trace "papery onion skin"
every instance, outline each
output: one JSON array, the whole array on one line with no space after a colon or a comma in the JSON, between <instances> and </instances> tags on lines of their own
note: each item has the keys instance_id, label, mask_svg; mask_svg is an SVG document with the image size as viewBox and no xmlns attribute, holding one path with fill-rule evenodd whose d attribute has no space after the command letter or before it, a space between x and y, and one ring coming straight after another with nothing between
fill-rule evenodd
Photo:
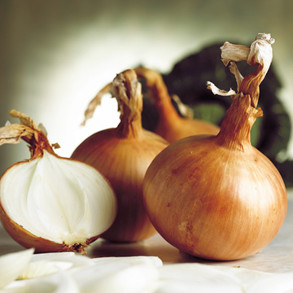
<instances>
[{"instance_id":1,"label":"papery onion skin","mask_svg":"<svg viewBox=\"0 0 293 293\"><path fill-rule=\"evenodd\" d=\"M141 123L142 100L140 83L139 85L136 75L133 70L126 70L120 74L114 79L113 83L118 84L115 97L118 101L121 113L120 117L121 121L117 128L107 129L96 133L89 137L76 148L71 157L75 159L80 160L94 167L108 179L116 194L118 203L118 210L116 219L110 229L103 233L101 237L114 242L134 242L143 240L149 238L157 232L151 223L145 210L142 197L142 186L145 173L148 167L157 154L163 150L169 143L156 134L143 129Z\"/></svg>"}]
</instances>

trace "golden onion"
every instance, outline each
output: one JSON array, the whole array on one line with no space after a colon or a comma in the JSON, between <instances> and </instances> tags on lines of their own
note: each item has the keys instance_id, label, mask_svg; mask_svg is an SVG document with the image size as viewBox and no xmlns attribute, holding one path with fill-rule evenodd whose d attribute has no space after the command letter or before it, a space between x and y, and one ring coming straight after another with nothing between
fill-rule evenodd
<instances>
[{"instance_id":1,"label":"golden onion","mask_svg":"<svg viewBox=\"0 0 293 293\"><path fill-rule=\"evenodd\" d=\"M231 260L243 258L258 252L272 241L282 225L286 215L287 207L286 189L281 176L271 161L250 144L250 134L251 128L257 117L262 116L262 110L257 107L259 95L259 86L271 64L273 39L267 34L259 34L250 47L239 45L234 45L227 42L221 47L222 53L222 59L225 65L231 63L230 71L235 75L238 85L238 92L231 91L225 92L217 88L211 82L207 85L215 94L232 95L232 103L226 114L218 135L192 136L178 141L171 144L156 157L148 169L145 177L143 189L145 206L153 224L161 235L169 242L182 251L201 258L220 260ZM249 65L257 65L257 69L243 79L234 62L246 60Z\"/></svg>"}]
</instances>

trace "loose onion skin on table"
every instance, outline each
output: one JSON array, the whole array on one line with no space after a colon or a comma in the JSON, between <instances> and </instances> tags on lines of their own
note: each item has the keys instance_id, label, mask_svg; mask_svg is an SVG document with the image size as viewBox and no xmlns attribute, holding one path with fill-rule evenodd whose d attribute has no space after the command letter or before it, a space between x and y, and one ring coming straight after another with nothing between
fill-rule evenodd
<instances>
[{"instance_id":1,"label":"loose onion skin on table","mask_svg":"<svg viewBox=\"0 0 293 293\"><path fill-rule=\"evenodd\" d=\"M271 39L269 34L259 34L250 47L225 43L222 48L222 56L225 66L231 61L230 71L235 75L239 89L237 93L232 91L226 92L219 90L212 84L208 82L208 87L218 94L232 95L233 101L224 118L219 134L215 136L202 135L185 138L171 144L156 157L148 169L144 181L144 200L147 211L153 224L161 235L170 243L182 251L201 258L220 260L232 260L244 258L258 252L273 240L283 223L287 212L287 199L285 185L278 171L268 158L250 144L250 130L257 117L262 116L262 110L257 107L259 95L259 86L267 71L272 59ZM234 61L246 60L249 65L257 65L257 70L244 78L240 74Z\"/></svg>"},{"instance_id":2,"label":"loose onion skin on table","mask_svg":"<svg viewBox=\"0 0 293 293\"><path fill-rule=\"evenodd\" d=\"M146 170L156 155L168 145L168 142L156 134L143 129L141 122L142 101L141 84L138 82L136 74L133 70L126 70L116 76L112 83L100 91L97 96L99 99L110 90L112 94L117 100L120 113L120 124L115 128L103 130L92 135L79 145L73 153L71 157L89 163L98 170L108 179L114 190L118 201L118 213L114 224L101 236L105 239L116 242L133 242L143 240L157 233L150 221L143 205L142 192L142 185ZM98 103L96 97L90 104L86 112L86 120L90 117Z\"/></svg>"}]
</instances>

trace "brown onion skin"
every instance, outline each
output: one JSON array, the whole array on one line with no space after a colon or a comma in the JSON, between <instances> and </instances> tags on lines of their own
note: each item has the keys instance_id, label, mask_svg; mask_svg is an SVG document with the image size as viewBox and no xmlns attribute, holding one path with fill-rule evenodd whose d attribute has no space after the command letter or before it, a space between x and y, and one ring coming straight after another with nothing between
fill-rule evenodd
<instances>
[{"instance_id":1,"label":"brown onion skin","mask_svg":"<svg viewBox=\"0 0 293 293\"><path fill-rule=\"evenodd\" d=\"M144 130L139 131L139 136L120 137L118 129L113 128L101 131L94 134L81 143L72 154L72 158L80 160L94 167L106 177L114 190L118 203L118 211L116 219L113 224L101 237L110 241L117 242L133 242L143 240L152 236L157 232L151 223L145 210L142 197L142 185L146 170L156 155L168 145L166 141L159 136L151 132Z\"/></svg>"},{"instance_id":2,"label":"brown onion skin","mask_svg":"<svg viewBox=\"0 0 293 293\"><path fill-rule=\"evenodd\" d=\"M252 146L247 145L245 152L230 149L218 143L217 136L193 136L173 143L157 156L147 171L144 183L144 199L146 208L153 224L161 235L170 243L182 251L201 258L217 260L232 260L244 258L258 252L272 241L278 232L286 216L287 206L286 188L278 171L272 163L260 152Z\"/></svg>"}]
</instances>

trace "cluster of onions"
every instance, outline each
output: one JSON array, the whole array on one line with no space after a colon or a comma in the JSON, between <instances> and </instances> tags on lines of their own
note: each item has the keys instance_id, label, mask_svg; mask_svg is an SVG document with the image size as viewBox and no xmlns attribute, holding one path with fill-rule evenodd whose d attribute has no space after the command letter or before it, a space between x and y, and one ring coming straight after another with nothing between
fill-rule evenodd
<instances>
[{"instance_id":1,"label":"cluster of onions","mask_svg":"<svg viewBox=\"0 0 293 293\"><path fill-rule=\"evenodd\" d=\"M139 80L144 80L148 89L151 93L150 97L158 114L158 121L154 131L156 133L165 139L170 143L175 141L192 135L207 134L211 134L215 135L220 131L218 126L203 120L193 118L189 108L181 102L179 97L175 95L170 96L166 85L160 73L152 69L144 67L136 67L131 70L134 70ZM93 114L97 105L99 105L103 96L111 91L111 82L101 89L90 103L86 111L84 124ZM172 100L176 103L179 109L180 115L173 105Z\"/></svg>"},{"instance_id":2,"label":"cluster of onions","mask_svg":"<svg viewBox=\"0 0 293 293\"><path fill-rule=\"evenodd\" d=\"M118 203L118 211L117 216L113 224L102 236L105 239L115 242L132 242L142 240L154 235L156 231L150 221L144 207L143 202L142 186L145 173L150 164L157 154L163 150L168 144L165 140L158 135L142 128L141 118L142 106L142 98L141 85L138 81L134 70L126 70L116 76L111 84L104 87L90 103L85 115L85 121L92 115L102 96L110 90L112 94L117 100L120 113L120 122L117 128L113 128L100 131L92 135L80 144L72 154L72 158L83 161L91 165L101 172L109 181L113 188L117 197Z\"/></svg>"},{"instance_id":3,"label":"cluster of onions","mask_svg":"<svg viewBox=\"0 0 293 293\"><path fill-rule=\"evenodd\" d=\"M186 113L186 107L181 102L177 96L171 97L160 73L152 69L142 67L134 68L138 78L144 78L147 87L151 93L151 97L158 114L158 122L154 132L166 139L170 143L188 136L203 134L217 134L219 131L219 127L204 120L194 119L190 117L191 115L187 113L183 117L179 115L172 102L172 97L178 105L183 111L180 112Z\"/></svg>"},{"instance_id":4,"label":"cluster of onions","mask_svg":"<svg viewBox=\"0 0 293 293\"><path fill-rule=\"evenodd\" d=\"M251 46L235 45L227 42L221 47L223 64L231 64L230 69L235 76L238 84L238 92L231 90L227 92L219 89L208 81L208 87L216 94L232 96L232 103L225 116L218 135L199 135L185 138L171 144L156 157L148 169L145 177L143 189L145 206L153 224L161 235L169 242L182 251L202 258L220 260L230 260L243 258L258 252L272 241L282 225L287 211L287 202L286 189L280 174L268 158L251 145L250 138L251 128L257 117L262 116L262 110L257 107L259 96L259 86L269 69L272 59L272 45L274 41L269 34L258 34ZM243 78L240 73L235 62L246 60L249 65L257 65L256 70Z\"/></svg>"},{"instance_id":5,"label":"cluster of onions","mask_svg":"<svg viewBox=\"0 0 293 293\"><path fill-rule=\"evenodd\" d=\"M9 113L20 120L21 124L8 124L0 129L0 145L7 143L13 144L17 143L22 139L28 143L32 158L12 165L3 175L0 182L0 219L7 232L20 244L27 248L35 248L36 252L67 251L85 252L85 248L111 226L116 216L117 204L116 198L110 185L104 177L94 168L84 163L71 159L59 157L49 143L45 133L34 122L31 118L18 111L13 110Z\"/></svg>"}]
</instances>

